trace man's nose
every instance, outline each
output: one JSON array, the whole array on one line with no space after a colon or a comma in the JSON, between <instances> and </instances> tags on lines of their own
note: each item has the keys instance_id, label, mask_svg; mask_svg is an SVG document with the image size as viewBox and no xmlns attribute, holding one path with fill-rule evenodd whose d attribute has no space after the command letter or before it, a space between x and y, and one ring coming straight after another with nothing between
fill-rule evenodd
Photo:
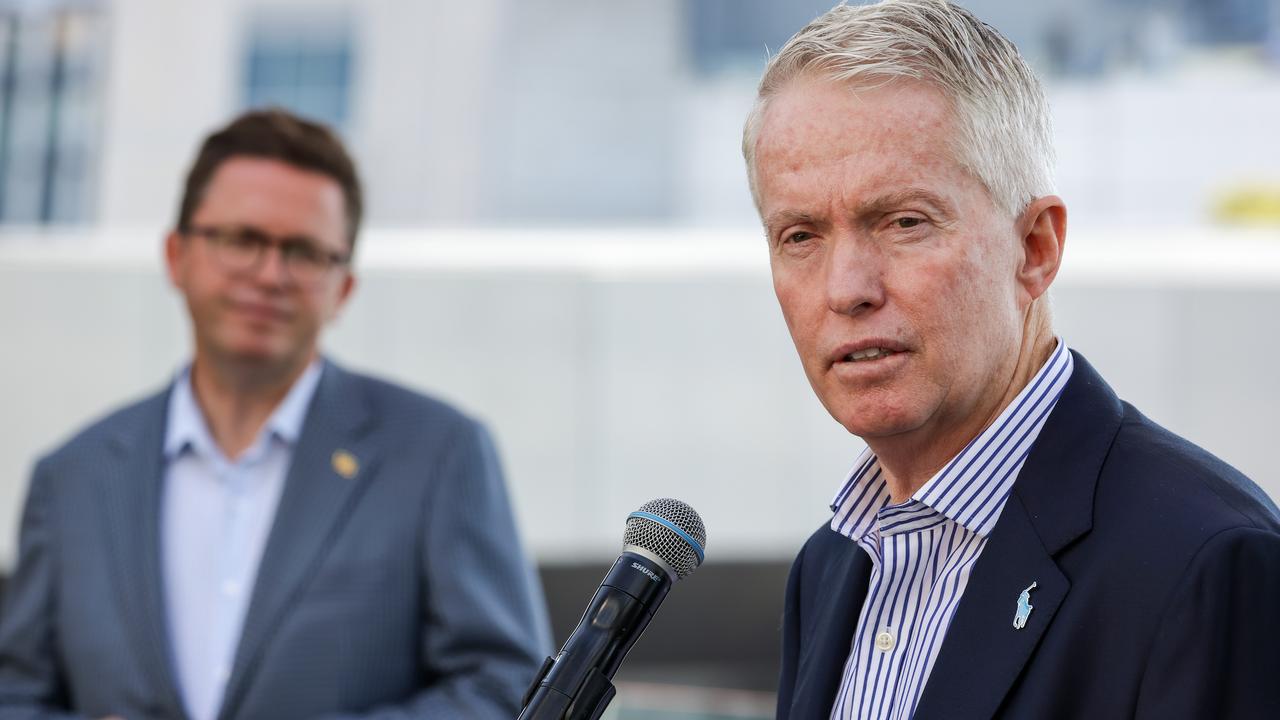
<instances>
[{"instance_id":1,"label":"man's nose","mask_svg":"<svg viewBox=\"0 0 1280 720\"><path fill-rule=\"evenodd\" d=\"M864 313L883 305L885 292L883 273L884 266L882 252L872 241L852 235L833 238L829 247L826 260L826 293L829 308L835 313L851 315Z\"/></svg>"},{"instance_id":2,"label":"man's nose","mask_svg":"<svg viewBox=\"0 0 1280 720\"><path fill-rule=\"evenodd\" d=\"M253 278L261 284L277 287L287 284L290 280L288 269L286 265L284 253L280 245L268 244L262 251L263 255L260 259Z\"/></svg>"}]
</instances>

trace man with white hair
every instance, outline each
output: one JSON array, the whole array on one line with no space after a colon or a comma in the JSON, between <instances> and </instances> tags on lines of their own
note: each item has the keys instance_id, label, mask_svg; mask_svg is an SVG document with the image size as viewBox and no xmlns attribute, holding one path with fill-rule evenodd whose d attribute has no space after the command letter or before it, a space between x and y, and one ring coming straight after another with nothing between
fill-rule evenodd
<instances>
[{"instance_id":1,"label":"man with white hair","mask_svg":"<svg viewBox=\"0 0 1280 720\"><path fill-rule=\"evenodd\" d=\"M970 13L944 0L890 0L871 6L838 6L803 29L770 61L746 126L743 147L754 197L765 227L776 294L809 382L831 416L869 445L835 495L832 520L813 534L796 559L787 587L778 718L1224 718L1280 716L1280 518L1273 503L1247 478L1203 450L1159 427L1117 397L1090 365L1053 332L1047 293L1061 264L1067 208L1053 192L1051 136L1044 91L1013 45Z\"/></svg>"}]
</instances>

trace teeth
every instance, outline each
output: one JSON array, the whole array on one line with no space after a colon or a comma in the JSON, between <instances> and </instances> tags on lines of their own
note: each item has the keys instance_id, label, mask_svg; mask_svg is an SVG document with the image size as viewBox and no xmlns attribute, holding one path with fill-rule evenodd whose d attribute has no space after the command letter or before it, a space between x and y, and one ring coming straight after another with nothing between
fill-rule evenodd
<instances>
[{"instance_id":1,"label":"teeth","mask_svg":"<svg viewBox=\"0 0 1280 720\"><path fill-rule=\"evenodd\" d=\"M865 360L876 359L883 356L893 355L893 351L882 348L868 348L850 354L846 356L846 360L855 362Z\"/></svg>"}]
</instances>

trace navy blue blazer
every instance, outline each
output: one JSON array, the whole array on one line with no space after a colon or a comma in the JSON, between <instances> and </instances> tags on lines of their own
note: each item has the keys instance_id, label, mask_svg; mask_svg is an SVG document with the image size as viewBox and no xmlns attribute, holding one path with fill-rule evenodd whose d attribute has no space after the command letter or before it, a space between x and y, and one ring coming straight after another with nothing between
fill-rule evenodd
<instances>
[{"instance_id":1,"label":"navy blue blazer","mask_svg":"<svg viewBox=\"0 0 1280 720\"><path fill-rule=\"evenodd\" d=\"M1073 375L1033 447L955 613L914 717L920 720L1107 718L1175 719L1280 718L1280 513L1257 486L1216 457L1163 429L1120 400L1082 356L1075 354ZM786 593L778 719L815 720L829 718L867 587L871 561L856 543L824 526L812 535L793 564ZM1023 630L1012 626L1018 594L1034 581L1038 583L1031 614Z\"/></svg>"},{"instance_id":2,"label":"navy blue blazer","mask_svg":"<svg viewBox=\"0 0 1280 720\"><path fill-rule=\"evenodd\" d=\"M326 363L300 435L254 586L220 715L221 720L345 718L510 718L550 643L537 580L521 552L496 455L483 427L442 403ZM186 718L172 667L161 577L159 515L163 475L162 446L168 403L168 390L99 421L37 464L21 526L19 559L0 618L0 719L122 716L131 720ZM357 468L333 460L339 450L357 458Z\"/></svg>"}]
</instances>

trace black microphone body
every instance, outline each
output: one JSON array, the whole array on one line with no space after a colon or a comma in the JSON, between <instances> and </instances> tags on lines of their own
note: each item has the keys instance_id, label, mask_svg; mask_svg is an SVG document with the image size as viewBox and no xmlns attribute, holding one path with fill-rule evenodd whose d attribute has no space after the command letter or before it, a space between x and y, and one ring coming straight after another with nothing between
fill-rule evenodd
<instances>
[{"instance_id":1,"label":"black microphone body","mask_svg":"<svg viewBox=\"0 0 1280 720\"><path fill-rule=\"evenodd\" d=\"M628 516L623 539L623 551L606 575L579 622L557 656L545 660L524 697L524 707L517 720L598 720L615 694L612 677L653 616L674 582L687 576L703 562L707 531L699 515L688 505L672 498L659 498L646 503Z\"/></svg>"},{"instance_id":2,"label":"black microphone body","mask_svg":"<svg viewBox=\"0 0 1280 720\"><path fill-rule=\"evenodd\" d=\"M519 720L570 720L598 718L614 695L610 681L628 652L650 622L654 612L670 590L673 580L659 563L636 552L624 551L606 575L579 622L557 656L544 664Z\"/></svg>"}]
</instances>

